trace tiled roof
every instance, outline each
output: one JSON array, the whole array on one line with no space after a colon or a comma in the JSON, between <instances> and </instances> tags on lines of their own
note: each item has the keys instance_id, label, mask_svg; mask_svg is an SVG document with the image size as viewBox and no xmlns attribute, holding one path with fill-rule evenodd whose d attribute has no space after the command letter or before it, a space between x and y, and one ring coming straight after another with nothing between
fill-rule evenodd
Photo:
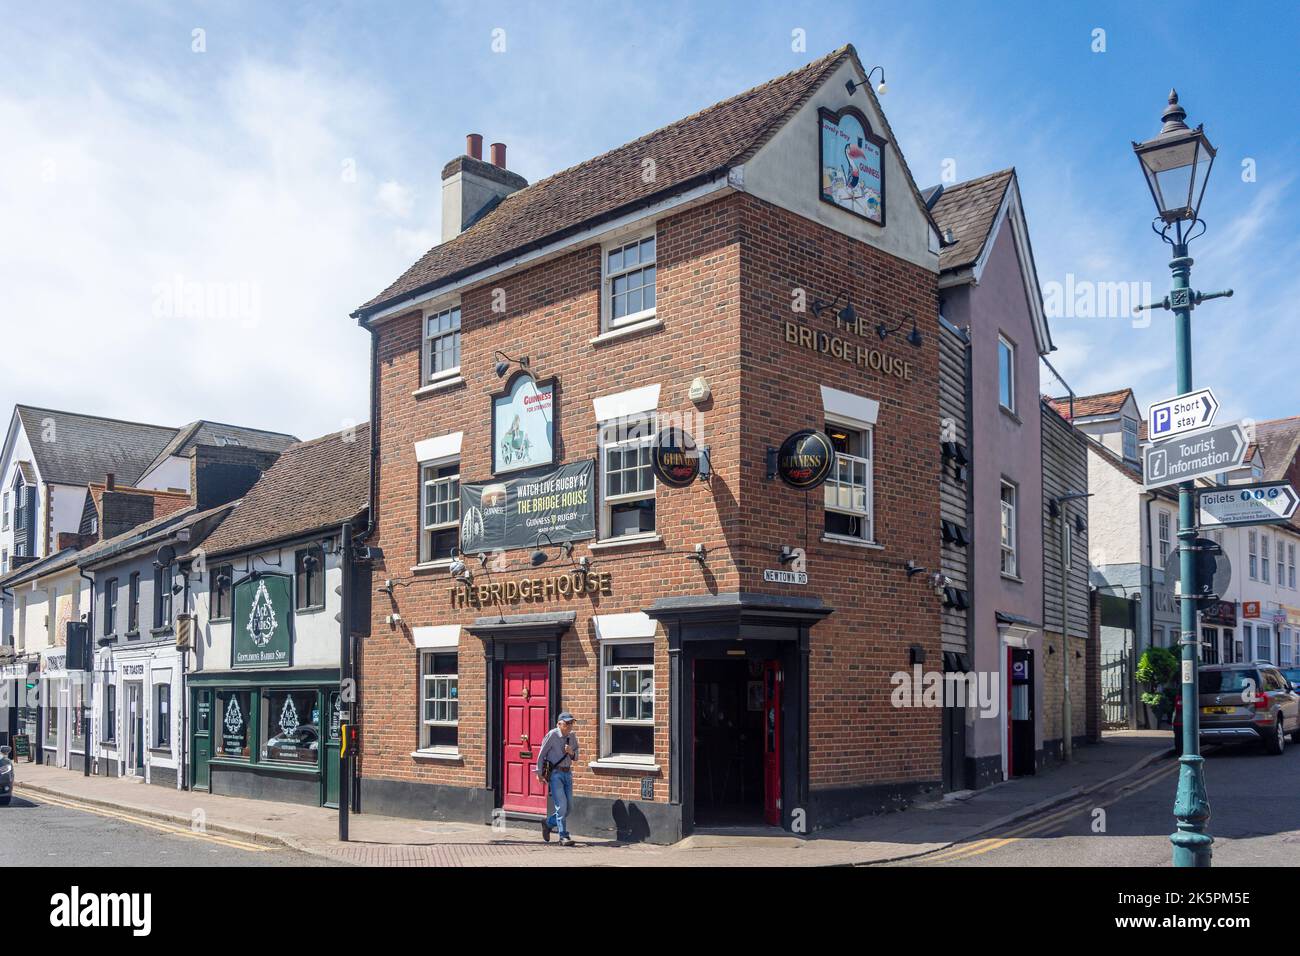
<instances>
[{"instance_id":1,"label":"tiled roof","mask_svg":"<svg viewBox=\"0 0 1300 956\"><path fill-rule=\"evenodd\" d=\"M514 192L465 232L431 249L398 279L356 311L355 316L368 315L397 300L511 258L530 249L706 182L746 159L761 147L847 57L861 68L855 49L848 45L793 72L714 105L620 147ZM884 134L894 149L919 206L923 202L886 120ZM644 160L654 159L656 174L652 182L644 181ZM869 84L862 88L867 96L875 98Z\"/></svg>"},{"instance_id":2,"label":"tiled roof","mask_svg":"<svg viewBox=\"0 0 1300 956\"><path fill-rule=\"evenodd\" d=\"M1300 451L1300 415L1256 423L1256 443L1264 459L1265 473L1265 480L1279 480L1284 479Z\"/></svg>"},{"instance_id":3,"label":"tiled roof","mask_svg":"<svg viewBox=\"0 0 1300 956\"><path fill-rule=\"evenodd\" d=\"M74 565L78 554L76 548L67 548L14 569L0 577L0 588L7 588Z\"/></svg>"},{"instance_id":4,"label":"tiled roof","mask_svg":"<svg viewBox=\"0 0 1300 956\"><path fill-rule=\"evenodd\" d=\"M111 472L125 484L134 484L157 455L176 434L176 429L166 427L18 405L16 411L21 420L42 478L46 482L85 486Z\"/></svg>"},{"instance_id":5,"label":"tiled roof","mask_svg":"<svg viewBox=\"0 0 1300 956\"><path fill-rule=\"evenodd\" d=\"M183 456L195 445L214 445L233 444L259 451L280 452L300 439L292 435L202 420L197 420L177 430L175 436L158 454L142 472L146 473L170 456Z\"/></svg>"},{"instance_id":6,"label":"tiled roof","mask_svg":"<svg viewBox=\"0 0 1300 956\"><path fill-rule=\"evenodd\" d=\"M1074 401L1074 419L1119 414L1126 402L1133 394L1130 387L1118 390L1086 396L1075 396ZM1070 420L1070 398L1066 396L1048 399L1053 406L1065 419Z\"/></svg>"},{"instance_id":7,"label":"tiled roof","mask_svg":"<svg viewBox=\"0 0 1300 956\"><path fill-rule=\"evenodd\" d=\"M942 189L931 211L943 237L950 229L956 241L950 244L945 240L940 252L940 272L950 272L969 267L978 260L990 236L991 230L1008 188L1016 173L1012 167ZM936 186L926 192L933 192Z\"/></svg>"},{"instance_id":8,"label":"tiled roof","mask_svg":"<svg viewBox=\"0 0 1300 956\"><path fill-rule=\"evenodd\" d=\"M233 508L235 503L228 503L201 512L192 506L157 517L120 534L90 546L77 553L75 562L83 568L104 562L125 552L157 540L161 540L171 536L181 529L193 526L207 519L217 517Z\"/></svg>"},{"instance_id":9,"label":"tiled roof","mask_svg":"<svg viewBox=\"0 0 1300 956\"><path fill-rule=\"evenodd\" d=\"M364 424L353 430L341 432L289 446L275 464L260 477L231 513L203 543L208 555L243 550L337 526L358 516L367 506L369 494L369 424Z\"/></svg>"}]
</instances>

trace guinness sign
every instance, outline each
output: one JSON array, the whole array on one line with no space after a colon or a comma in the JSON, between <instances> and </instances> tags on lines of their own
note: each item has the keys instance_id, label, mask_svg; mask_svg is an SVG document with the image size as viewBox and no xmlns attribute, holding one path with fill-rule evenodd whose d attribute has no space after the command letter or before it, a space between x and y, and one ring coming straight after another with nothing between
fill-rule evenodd
<instances>
[{"instance_id":1,"label":"guinness sign","mask_svg":"<svg viewBox=\"0 0 1300 956\"><path fill-rule=\"evenodd\" d=\"M667 427L658 431L652 446L652 467L657 480L670 487L677 488L687 487L696 480L700 471L700 454L692 437L679 427Z\"/></svg>"},{"instance_id":2,"label":"guinness sign","mask_svg":"<svg viewBox=\"0 0 1300 956\"><path fill-rule=\"evenodd\" d=\"M822 484L829 476L835 461L835 451L829 437L819 430L806 429L797 432L786 438L778 452L777 472L782 481L794 488L805 491L813 490Z\"/></svg>"}]
</instances>

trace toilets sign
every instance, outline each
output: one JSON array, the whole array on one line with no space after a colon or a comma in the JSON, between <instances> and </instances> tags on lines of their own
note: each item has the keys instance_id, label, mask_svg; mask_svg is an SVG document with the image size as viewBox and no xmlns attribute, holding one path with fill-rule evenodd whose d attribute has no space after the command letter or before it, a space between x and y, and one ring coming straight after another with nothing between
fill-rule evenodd
<instances>
[{"instance_id":1,"label":"toilets sign","mask_svg":"<svg viewBox=\"0 0 1300 956\"><path fill-rule=\"evenodd\" d=\"M1211 426L1219 408L1219 404L1211 389L1205 388L1152 404L1148 411L1148 433L1152 441L1159 441Z\"/></svg>"},{"instance_id":2,"label":"toilets sign","mask_svg":"<svg viewBox=\"0 0 1300 956\"><path fill-rule=\"evenodd\" d=\"M1247 525L1285 523L1296 513L1300 498L1293 487L1284 480L1203 490L1197 492L1201 527L1206 528Z\"/></svg>"}]
</instances>

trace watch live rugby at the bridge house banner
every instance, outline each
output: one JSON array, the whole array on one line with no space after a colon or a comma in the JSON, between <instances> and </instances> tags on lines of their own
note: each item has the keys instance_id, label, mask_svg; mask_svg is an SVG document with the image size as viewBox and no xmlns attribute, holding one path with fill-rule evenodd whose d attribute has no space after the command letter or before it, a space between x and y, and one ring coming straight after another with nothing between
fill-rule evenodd
<instances>
[{"instance_id":1,"label":"watch live rugby at the bridge house banner","mask_svg":"<svg viewBox=\"0 0 1300 956\"><path fill-rule=\"evenodd\" d=\"M539 476L461 486L461 547L467 553L528 548L536 546L539 533L545 533L553 543L591 538L596 535L594 500L595 462L590 460L565 465Z\"/></svg>"}]
</instances>

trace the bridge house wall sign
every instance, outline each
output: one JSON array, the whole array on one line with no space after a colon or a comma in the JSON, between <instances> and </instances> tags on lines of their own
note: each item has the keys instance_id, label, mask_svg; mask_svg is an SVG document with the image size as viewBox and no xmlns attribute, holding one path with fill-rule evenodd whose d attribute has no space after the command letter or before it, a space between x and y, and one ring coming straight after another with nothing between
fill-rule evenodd
<instances>
[{"instance_id":1,"label":"the bridge house wall sign","mask_svg":"<svg viewBox=\"0 0 1300 956\"><path fill-rule=\"evenodd\" d=\"M805 491L813 490L826 481L835 463L835 450L830 438L822 432L814 429L805 429L789 435L778 449L777 472L782 481L793 488Z\"/></svg>"},{"instance_id":2,"label":"the bridge house wall sign","mask_svg":"<svg viewBox=\"0 0 1300 956\"><path fill-rule=\"evenodd\" d=\"M699 451L692 436L679 427L666 427L657 432L652 448L652 468L659 481L669 487L678 488L688 487L698 477L700 470Z\"/></svg>"}]
</instances>

